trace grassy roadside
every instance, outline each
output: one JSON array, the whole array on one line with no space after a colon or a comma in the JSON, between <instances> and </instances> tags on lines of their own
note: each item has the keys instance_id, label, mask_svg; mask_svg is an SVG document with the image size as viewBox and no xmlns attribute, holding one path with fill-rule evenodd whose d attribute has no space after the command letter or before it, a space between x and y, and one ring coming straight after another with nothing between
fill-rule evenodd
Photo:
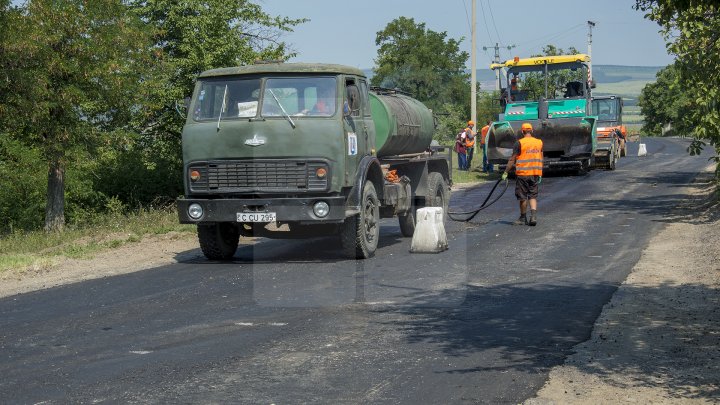
<instances>
[{"instance_id":1,"label":"grassy roadside","mask_svg":"<svg viewBox=\"0 0 720 405\"><path fill-rule=\"evenodd\" d=\"M190 225L182 225L178 223L177 214L173 208L165 210L147 210L125 215L115 214L104 217L93 226L70 228L61 233L46 233L42 231L23 233L15 233L0 237L0 275L11 270L21 272L27 268L50 267L53 262L61 258L90 258L96 253L141 241L144 236L166 234L171 232L184 233L195 233L195 227Z\"/></svg>"},{"instance_id":2,"label":"grassy roadside","mask_svg":"<svg viewBox=\"0 0 720 405\"><path fill-rule=\"evenodd\" d=\"M458 170L457 153L453 152L452 155L452 179L454 184L464 184L481 183L498 178L498 173L483 173L481 168L482 164L482 151L477 149L471 163L471 167L469 171L462 171Z\"/></svg>"},{"instance_id":3,"label":"grassy roadside","mask_svg":"<svg viewBox=\"0 0 720 405\"><path fill-rule=\"evenodd\" d=\"M0 236L0 275L9 271L21 272L31 268L49 268L56 261L63 258L91 258L94 254L125 245L141 241L143 237L151 235L161 235L173 232L191 234L195 234L195 227L191 225L182 225L178 223L177 214L173 208L162 210L145 210L129 214L109 214L94 221L92 225L77 227L68 227L63 233L46 233L42 231L28 232L20 232ZM481 172L482 154L476 155L473 159L471 171L457 171L457 154L453 152L453 184L466 184L481 183L496 178L498 174L489 174Z\"/></svg>"}]
</instances>

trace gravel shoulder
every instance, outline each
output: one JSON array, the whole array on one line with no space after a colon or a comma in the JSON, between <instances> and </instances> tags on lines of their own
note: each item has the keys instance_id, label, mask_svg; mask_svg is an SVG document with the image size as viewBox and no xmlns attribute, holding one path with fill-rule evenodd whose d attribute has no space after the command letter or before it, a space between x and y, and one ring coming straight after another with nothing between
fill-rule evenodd
<instances>
[{"instance_id":1,"label":"gravel shoulder","mask_svg":"<svg viewBox=\"0 0 720 405\"><path fill-rule=\"evenodd\" d=\"M720 207L712 195L712 176L709 171L701 174L684 205L677 208L677 213L664 230L654 237L627 279L619 288L596 322L590 339L574 348L576 352L567 358L565 364L551 370L548 381L535 397L526 401L527 405L591 403L624 403L691 404L720 403ZM0 298L90 279L108 277L202 257L195 234L171 233L166 235L147 237L140 241L98 254L87 260L66 259L38 268L0 275Z\"/></svg>"},{"instance_id":2,"label":"gravel shoulder","mask_svg":"<svg viewBox=\"0 0 720 405\"><path fill-rule=\"evenodd\" d=\"M552 370L544 387L525 405L593 403L700 404L720 402L720 207L712 198L711 174L707 172L698 177L693 193L683 206L677 207L677 216L665 229L653 238L629 276L616 292L595 323L590 339L574 348L576 353L566 359L565 364Z\"/></svg>"},{"instance_id":3,"label":"gravel shoulder","mask_svg":"<svg viewBox=\"0 0 720 405\"><path fill-rule=\"evenodd\" d=\"M91 279L110 277L183 261L202 256L198 245L197 236L193 233L185 233L171 232L163 235L146 236L141 241L124 245L115 249L95 254L89 259L73 259L65 258L20 271L10 271L0 275L0 298Z\"/></svg>"}]
</instances>

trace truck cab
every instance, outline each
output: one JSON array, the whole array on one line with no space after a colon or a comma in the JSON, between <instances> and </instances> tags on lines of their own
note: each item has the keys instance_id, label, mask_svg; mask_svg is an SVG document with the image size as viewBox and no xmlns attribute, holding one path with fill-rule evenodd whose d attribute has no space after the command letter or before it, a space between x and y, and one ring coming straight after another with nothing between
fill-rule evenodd
<instances>
[{"instance_id":1,"label":"truck cab","mask_svg":"<svg viewBox=\"0 0 720 405\"><path fill-rule=\"evenodd\" d=\"M377 246L380 214L409 217L415 198L423 197L425 183L408 171L407 187L385 181L385 173L390 166L382 163L376 151L384 145L377 145L376 127L386 131L381 141L391 145L395 139L394 132L404 124L390 113L381 127L373 118L371 105L378 105L378 96L370 93L367 79L361 70L343 65L294 63L261 63L255 65L208 70L198 76L182 135L184 186L185 196L177 202L180 223L197 224L201 249L207 258L224 260L234 256L240 236L260 236L276 238L302 238L325 235L339 235L349 256L364 258L372 256ZM412 149L400 141L397 153L423 153L427 147L411 141ZM422 129L420 124L411 128L416 132ZM405 173L399 166L395 172Z\"/></svg>"},{"instance_id":2,"label":"truck cab","mask_svg":"<svg viewBox=\"0 0 720 405\"><path fill-rule=\"evenodd\" d=\"M626 145L627 131L622 119L623 101L622 97L615 95L609 95L605 96L593 96L592 101L592 107L594 114L598 116L597 132L598 138L608 138L614 135L618 138L620 144L619 153L621 157L627 155L627 149Z\"/></svg>"}]
</instances>

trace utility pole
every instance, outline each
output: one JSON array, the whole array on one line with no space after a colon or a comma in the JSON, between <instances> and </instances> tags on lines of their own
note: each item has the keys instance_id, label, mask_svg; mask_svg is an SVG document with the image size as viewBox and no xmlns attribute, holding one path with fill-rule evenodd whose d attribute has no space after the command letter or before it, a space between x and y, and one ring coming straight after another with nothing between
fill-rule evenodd
<instances>
[{"instance_id":1,"label":"utility pole","mask_svg":"<svg viewBox=\"0 0 720 405\"><path fill-rule=\"evenodd\" d=\"M592 37L592 29L595 25L595 22L589 20L587 21L588 27L587 45L588 53L587 51L589 58L590 56L590 61L588 64L588 77L589 83L587 84L591 85L592 83L592 57L591 53Z\"/></svg>"},{"instance_id":2,"label":"utility pole","mask_svg":"<svg viewBox=\"0 0 720 405\"><path fill-rule=\"evenodd\" d=\"M471 104L471 120L476 123L474 128L470 128L475 131L477 127L477 89L476 66L476 0L472 0L472 16L471 39Z\"/></svg>"},{"instance_id":3,"label":"utility pole","mask_svg":"<svg viewBox=\"0 0 720 405\"><path fill-rule=\"evenodd\" d=\"M499 51L501 46L497 42L494 47L494 63L500 63L500 55ZM500 73L498 69L495 70L496 80L496 90L499 91L500 89L500 84L499 77ZM512 44L514 45L510 45L506 46L504 45L501 47L506 47L509 52L511 49L516 47L516 45ZM483 50L488 50L488 47L483 46Z\"/></svg>"}]
</instances>

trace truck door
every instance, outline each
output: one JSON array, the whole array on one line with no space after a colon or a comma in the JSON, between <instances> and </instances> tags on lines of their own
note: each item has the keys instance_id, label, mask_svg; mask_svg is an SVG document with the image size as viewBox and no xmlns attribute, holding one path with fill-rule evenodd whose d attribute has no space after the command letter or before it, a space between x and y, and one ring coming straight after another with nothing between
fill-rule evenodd
<instances>
[{"instance_id":1,"label":"truck door","mask_svg":"<svg viewBox=\"0 0 720 405\"><path fill-rule=\"evenodd\" d=\"M369 133L368 120L371 124L371 121L367 92L367 86L364 80L353 77L351 78L346 78L343 108L345 136L346 175L345 178L349 186L354 180L356 171L362 158L366 155L370 154L371 147L371 141L369 138Z\"/></svg>"}]
</instances>

